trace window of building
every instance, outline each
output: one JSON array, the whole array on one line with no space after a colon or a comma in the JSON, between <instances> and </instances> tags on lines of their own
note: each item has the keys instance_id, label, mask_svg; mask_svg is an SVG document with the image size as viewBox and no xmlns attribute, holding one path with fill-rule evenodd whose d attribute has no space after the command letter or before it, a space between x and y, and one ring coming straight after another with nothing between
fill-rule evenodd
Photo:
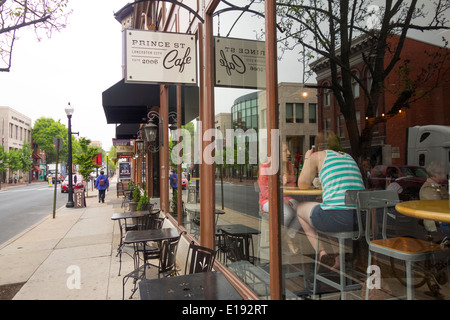
<instances>
[{"instance_id":1,"label":"window of building","mask_svg":"<svg viewBox=\"0 0 450 320\"><path fill-rule=\"evenodd\" d=\"M345 138L345 120L343 115L342 114L337 117L338 129L338 134L340 138Z\"/></svg>"},{"instance_id":2,"label":"window of building","mask_svg":"<svg viewBox=\"0 0 450 320\"><path fill-rule=\"evenodd\" d=\"M286 123L293 123L294 121L294 110L293 103L286 103Z\"/></svg>"},{"instance_id":3,"label":"window of building","mask_svg":"<svg viewBox=\"0 0 450 320\"><path fill-rule=\"evenodd\" d=\"M295 106L295 115L296 123L304 123L304 103L296 103Z\"/></svg>"},{"instance_id":4,"label":"window of building","mask_svg":"<svg viewBox=\"0 0 450 320\"><path fill-rule=\"evenodd\" d=\"M358 98L360 96L359 89L359 84L357 80L354 78L359 78L358 73L359 72L354 71L353 73L352 71L353 76L351 82L353 96L354 98Z\"/></svg>"},{"instance_id":5,"label":"window of building","mask_svg":"<svg viewBox=\"0 0 450 320\"><path fill-rule=\"evenodd\" d=\"M317 113L316 108L317 110L317 104L315 103L309 103L309 123L316 123L317 121Z\"/></svg>"},{"instance_id":6,"label":"window of building","mask_svg":"<svg viewBox=\"0 0 450 320\"><path fill-rule=\"evenodd\" d=\"M367 88L369 92L370 92L372 84L372 80L373 81L371 73L368 70L367 75Z\"/></svg>"},{"instance_id":7,"label":"window of building","mask_svg":"<svg viewBox=\"0 0 450 320\"><path fill-rule=\"evenodd\" d=\"M359 133L361 133L361 122L360 111L356 111L355 114L356 114L356 118L358 130Z\"/></svg>"},{"instance_id":8,"label":"window of building","mask_svg":"<svg viewBox=\"0 0 450 320\"><path fill-rule=\"evenodd\" d=\"M286 103L286 123L304 123L304 103Z\"/></svg>"},{"instance_id":9,"label":"window of building","mask_svg":"<svg viewBox=\"0 0 450 320\"><path fill-rule=\"evenodd\" d=\"M325 89L324 92L324 106L330 106L331 98L331 90L329 89Z\"/></svg>"},{"instance_id":10,"label":"window of building","mask_svg":"<svg viewBox=\"0 0 450 320\"><path fill-rule=\"evenodd\" d=\"M324 126L325 132L329 132L327 131L331 130L331 118L324 118Z\"/></svg>"}]
</instances>

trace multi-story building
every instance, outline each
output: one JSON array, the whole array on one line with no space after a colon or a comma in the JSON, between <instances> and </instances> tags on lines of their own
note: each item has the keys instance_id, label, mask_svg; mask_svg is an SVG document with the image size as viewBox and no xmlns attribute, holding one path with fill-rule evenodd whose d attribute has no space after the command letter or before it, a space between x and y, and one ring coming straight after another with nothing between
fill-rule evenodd
<instances>
[{"instance_id":1,"label":"multi-story building","mask_svg":"<svg viewBox=\"0 0 450 320\"><path fill-rule=\"evenodd\" d=\"M31 147L31 138L32 122L30 118L19 112L9 107L3 106L5 107L0 107L0 125L2 138L1 143L4 151L15 150L22 149L24 143L29 143ZM15 174L22 176L22 172L12 172L9 170L3 174L3 181L7 181L11 178L13 179ZM28 182L28 177L26 174L24 178Z\"/></svg>"},{"instance_id":2,"label":"multi-story building","mask_svg":"<svg viewBox=\"0 0 450 320\"><path fill-rule=\"evenodd\" d=\"M300 83L291 83L283 82L278 85L279 117L279 123L280 141L287 142L291 156L291 160L297 172L302 162L302 155L314 144L314 140L317 133L317 96L316 89L307 87ZM233 129L240 128L244 130L253 129L256 131L267 128L266 109L266 91L261 91L244 95L235 100L231 109L232 113ZM254 165L252 169L248 171L248 176L256 176L258 166ZM266 140L259 136L259 148L264 148ZM265 154L263 149L260 154Z\"/></svg>"}]
</instances>

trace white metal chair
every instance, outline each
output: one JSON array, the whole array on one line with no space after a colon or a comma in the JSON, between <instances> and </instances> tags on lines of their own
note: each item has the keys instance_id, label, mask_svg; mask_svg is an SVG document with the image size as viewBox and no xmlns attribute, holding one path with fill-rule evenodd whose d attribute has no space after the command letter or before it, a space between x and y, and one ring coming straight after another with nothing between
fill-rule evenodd
<instances>
[{"instance_id":1,"label":"white metal chair","mask_svg":"<svg viewBox=\"0 0 450 320\"><path fill-rule=\"evenodd\" d=\"M437 244L430 242L408 237L404 237L386 238L386 225L388 208L393 207L399 202L398 193L393 190L376 190L372 191L362 191L357 193L357 201L358 211L366 211L366 228L365 237L369 246L368 263L369 267L372 263L372 252L405 261L406 271L406 298L410 300L414 299L414 294L413 285L414 281L413 266L413 262L426 260L436 253L442 253L443 249ZM373 209L383 209L382 234L382 239L376 239L378 233L374 231L371 237L371 215ZM369 293L369 285L366 285L366 299L368 299ZM367 279L369 279L370 274L367 274Z\"/></svg>"}]
</instances>

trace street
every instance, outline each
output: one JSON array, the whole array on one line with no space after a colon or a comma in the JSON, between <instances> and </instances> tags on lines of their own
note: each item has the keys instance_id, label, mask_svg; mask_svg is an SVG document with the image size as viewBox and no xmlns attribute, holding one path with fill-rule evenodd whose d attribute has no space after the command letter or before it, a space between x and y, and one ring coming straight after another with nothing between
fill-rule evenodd
<instances>
[{"instance_id":1,"label":"street","mask_svg":"<svg viewBox=\"0 0 450 320\"><path fill-rule=\"evenodd\" d=\"M53 204L54 186L50 187L45 183L34 184L14 187L4 188L0 191L0 245L29 227L34 225L48 215L53 214ZM58 183L57 189L56 211L67 202L68 197L67 193L61 195L60 186Z\"/></svg>"},{"instance_id":2,"label":"street","mask_svg":"<svg viewBox=\"0 0 450 320\"><path fill-rule=\"evenodd\" d=\"M255 191L254 186L234 184L223 182L224 193L224 206L233 210L255 216L257 217L259 212L259 193ZM216 205L220 207L222 205L221 186L220 182L216 181L215 187L216 195L215 197Z\"/></svg>"}]
</instances>

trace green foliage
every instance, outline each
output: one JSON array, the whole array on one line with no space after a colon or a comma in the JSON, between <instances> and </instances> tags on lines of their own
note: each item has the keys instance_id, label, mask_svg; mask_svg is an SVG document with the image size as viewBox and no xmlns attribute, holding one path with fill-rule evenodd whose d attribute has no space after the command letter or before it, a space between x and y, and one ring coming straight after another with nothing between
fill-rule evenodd
<instances>
[{"instance_id":1,"label":"green foliage","mask_svg":"<svg viewBox=\"0 0 450 320\"><path fill-rule=\"evenodd\" d=\"M21 168L20 155L14 150L12 149L8 151L7 155L7 159L8 167L10 170L14 172L20 170Z\"/></svg>"},{"instance_id":2,"label":"green foliage","mask_svg":"<svg viewBox=\"0 0 450 320\"><path fill-rule=\"evenodd\" d=\"M0 146L0 173L6 172L9 169L14 172L19 170L23 172L28 172L31 170L31 166L33 161L31 157L32 151L29 144L25 143L23 146L23 148L16 151L12 149L7 152L5 151L3 146Z\"/></svg>"},{"instance_id":3,"label":"green foliage","mask_svg":"<svg viewBox=\"0 0 450 320\"><path fill-rule=\"evenodd\" d=\"M68 150L67 143L68 135L68 131L66 127L58 121L57 122L50 118L42 117L36 120L32 132L32 136L33 140L39 147L39 148L45 152L47 160L47 163L51 163L56 162L56 150L54 150L54 138L58 137L63 139L63 147L60 153L60 159L67 159Z\"/></svg>"},{"instance_id":4,"label":"green foliage","mask_svg":"<svg viewBox=\"0 0 450 320\"><path fill-rule=\"evenodd\" d=\"M178 202L178 189L175 189L173 195L171 205L171 212L176 214L178 209L177 200Z\"/></svg>"},{"instance_id":5,"label":"green foliage","mask_svg":"<svg viewBox=\"0 0 450 320\"><path fill-rule=\"evenodd\" d=\"M140 198L138 203L137 208L136 210L138 211L146 209L150 203L150 196L149 198L145 189L144 190L143 194Z\"/></svg>"},{"instance_id":6,"label":"green foliage","mask_svg":"<svg viewBox=\"0 0 450 320\"><path fill-rule=\"evenodd\" d=\"M135 202L139 202L139 201L141 197L141 192L139 187L136 187L133 192L133 194L132 201Z\"/></svg>"},{"instance_id":7,"label":"green foliage","mask_svg":"<svg viewBox=\"0 0 450 320\"><path fill-rule=\"evenodd\" d=\"M94 163L94 159L98 152L97 147L93 147L89 146L90 140L82 137L79 142L81 153L73 155L74 163L79 165L78 171L83 177L86 181L90 181L90 175L93 171L101 166Z\"/></svg>"},{"instance_id":8,"label":"green foliage","mask_svg":"<svg viewBox=\"0 0 450 320\"><path fill-rule=\"evenodd\" d=\"M19 156L20 170L23 172L28 172L31 170L31 166L33 162L32 157L32 152L33 152L29 143L24 143L23 147L17 151L17 152Z\"/></svg>"},{"instance_id":9,"label":"green foliage","mask_svg":"<svg viewBox=\"0 0 450 320\"><path fill-rule=\"evenodd\" d=\"M8 153L4 151L4 147L2 146L0 146L0 173L3 173L7 171L8 169L8 159L7 157Z\"/></svg>"}]
</instances>

